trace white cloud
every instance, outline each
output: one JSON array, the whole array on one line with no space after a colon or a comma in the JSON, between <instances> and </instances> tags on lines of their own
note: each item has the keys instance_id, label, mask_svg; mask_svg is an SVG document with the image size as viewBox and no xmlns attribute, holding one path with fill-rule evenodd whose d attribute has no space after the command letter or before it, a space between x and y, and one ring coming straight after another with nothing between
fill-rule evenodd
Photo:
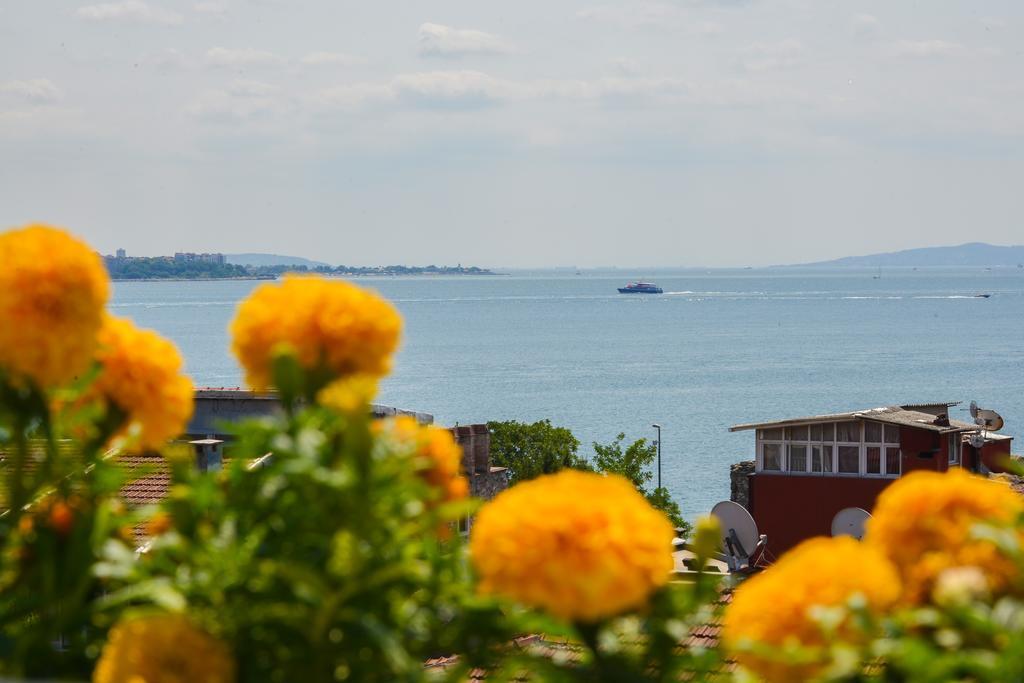
<instances>
[{"instance_id":1,"label":"white cloud","mask_svg":"<svg viewBox=\"0 0 1024 683\"><path fill-rule=\"evenodd\" d=\"M450 70L401 74L386 83L361 83L336 86L318 91L307 100L316 109L352 109L369 104L396 103L419 107L440 107L473 108L506 102L555 99L582 101L609 99L632 101L647 98L667 97L686 92L688 85L680 79L661 77L627 78L615 77L592 80L548 79L519 81L496 78L476 70Z\"/></svg>"},{"instance_id":2,"label":"white cloud","mask_svg":"<svg viewBox=\"0 0 1024 683\"><path fill-rule=\"evenodd\" d=\"M195 12L203 14L222 14L226 12L228 8L228 2L225 0L207 0L195 3L193 6Z\"/></svg>"},{"instance_id":3,"label":"white cloud","mask_svg":"<svg viewBox=\"0 0 1024 683\"><path fill-rule=\"evenodd\" d=\"M508 83L496 79L482 72L470 70L424 72L400 75L393 80L392 87L398 96L422 104L479 106L509 97L513 94Z\"/></svg>"},{"instance_id":4,"label":"white cloud","mask_svg":"<svg viewBox=\"0 0 1024 683\"><path fill-rule=\"evenodd\" d=\"M328 51L319 51L306 54L301 60L302 64L314 66L329 65L348 66L354 66L366 63L366 58Z\"/></svg>"},{"instance_id":5,"label":"white cloud","mask_svg":"<svg viewBox=\"0 0 1024 683\"><path fill-rule=\"evenodd\" d=\"M804 47L799 41L793 39L776 42L761 42L752 44L743 50L742 64L745 69L756 72L760 72L791 68L799 65L802 61L804 53Z\"/></svg>"},{"instance_id":6,"label":"white cloud","mask_svg":"<svg viewBox=\"0 0 1024 683\"><path fill-rule=\"evenodd\" d=\"M228 86L227 91L230 94L239 97L266 97L271 95L278 90L277 86L254 80L235 80Z\"/></svg>"},{"instance_id":7,"label":"white cloud","mask_svg":"<svg viewBox=\"0 0 1024 683\"><path fill-rule=\"evenodd\" d=\"M80 7L77 11L78 16L87 19L96 21L111 20L122 20L156 24L175 25L182 23L182 17L177 13L147 4L141 0L123 0L119 2L103 3Z\"/></svg>"},{"instance_id":8,"label":"white cloud","mask_svg":"<svg viewBox=\"0 0 1024 683\"><path fill-rule=\"evenodd\" d=\"M933 40L913 41L903 40L893 44L892 53L897 56L914 57L958 56L967 53L966 49L962 44L940 40Z\"/></svg>"},{"instance_id":9,"label":"white cloud","mask_svg":"<svg viewBox=\"0 0 1024 683\"><path fill-rule=\"evenodd\" d=\"M498 54L510 52L510 48L498 37L489 33L473 29L458 29L448 26L431 23L424 23L419 27L418 38L420 53L424 55L455 57L470 54Z\"/></svg>"},{"instance_id":10,"label":"white cloud","mask_svg":"<svg viewBox=\"0 0 1024 683\"><path fill-rule=\"evenodd\" d=\"M206 63L211 66L233 68L255 66L276 66L284 63L285 59L273 53L250 48L234 49L215 47L208 50L206 54Z\"/></svg>"},{"instance_id":11,"label":"white cloud","mask_svg":"<svg viewBox=\"0 0 1024 683\"><path fill-rule=\"evenodd\" d=\"M851 22L851 30L854 36L863 38L872 37L878 34L880 27L880 22L875 16L868 14L859 14L854 16Z\"/></svg>"},{"instance_id":12,"label":"white cloud","mask_svg":"<svg viewBox=\"0 0 1024 683\"><path fill-rule=\"evenodd\" d=\"M33 104L51 104L61 99L62 95L61 91L48 79L33 79L29 80L19 80L0 83L0 93L10 93L19 98Z\"/></svg>"},{"instance_id":13,"label":"white cloud","mask_svg":"<svg viewBox=\"0 0 1024 683\"><path fill-rule=\"evenodd\" d=\"M210 90L203 93L186 108L187 113L206 120L216 122L236 122L268 117L284 113L289 110L289 103L283 99L276 97L277 87L256 81L246 81L238 80L221 90Z\"/></svg>"}]
</instances>

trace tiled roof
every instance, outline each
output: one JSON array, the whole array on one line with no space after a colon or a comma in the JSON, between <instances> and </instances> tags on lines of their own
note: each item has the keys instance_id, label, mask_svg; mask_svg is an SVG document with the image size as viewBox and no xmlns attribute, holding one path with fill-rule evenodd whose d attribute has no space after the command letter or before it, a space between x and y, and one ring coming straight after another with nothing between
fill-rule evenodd
<instances>
[{"instance_id":1,"label":"tiled roof","mask_svg":"<svg viewBox=\"0 0 1024 683\"><path fill-rule=\"evenodd\" d=\"M120 492L121 497L129 507L138 507L157 503L165 498L169 490L171 482L171 473L167 461L159 456L120 456L115 459L119 464L129 470L129 482L124 485Z\"/></svg>"},{"instance_id":2,"label":"tiled roof","mask_svg":"<svg viewBox=\"0 0 1024 683\"><path fill-rule=\"evenodd\" d=\"M511 647L525 650L535 656L557 659L564 664L577 665L582 661L583 649L580 645L564 638L553 639L541 634L534 634L517 638L511 643ZM716 648L720 642L721 626L716 616L712 621L696 627L679 645L678 652L696 648L711 649ZM424 663L425 669L450 670L459 664L458 655L432 658ZM467 680L486 680L487 672L480 669L473 669L468 673ZM732 673L736 667L733 661L724 661L715 673ZM732 591L725 591L720 594L718 605L725 608L731 601ZM527 671L522 675L511 680L521 681L532 680ZM680 680L691 680L693 672L684 672Z\"/></svg>"},{"instance_id":3,"label":"tiled roof","mask_svg":"<svg viewBox=\"0 0 1024 683\"><path fill-rule=\"evenodd\" d=\"M915 406L890 406L854 411L799 417L773 421L740 424L729 427L732 432L752 429L781 427L808 424L841 421L866 420L939 432L977 431L977 425L956 420L949 420L949 424L937 422L936 414L912 409L916 407L924 408L942 404L919 404Z\"/></svg>"}]
</instances>

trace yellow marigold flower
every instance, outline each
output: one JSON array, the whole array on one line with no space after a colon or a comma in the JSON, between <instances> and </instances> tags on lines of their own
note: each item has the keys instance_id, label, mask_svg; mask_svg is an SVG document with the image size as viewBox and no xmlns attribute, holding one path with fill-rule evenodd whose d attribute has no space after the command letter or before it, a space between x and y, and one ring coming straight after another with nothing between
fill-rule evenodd
<instances>
[{"instance_id":1,"label":"yellow marigold flower","mask_svg":"<svg viewBox=\"0 0 1024 683\"><path fill-rule=\"evenodd\" d=\"M183 615L165 614L132 619L120 622L111 630L93 674L93 683L230 683L235 680L235 663L227 647L221 642L196 627Z\"/></svg>"},{"instance_id":2,"label":"yellow marigold flower","mask_svg":"<svg viewBox=\"0 0 1024 683\"><path fill-rule=\"evenodd\" d=\"M927 599L938 576L946 569L963 566L983 567L989 579L989 589L997 595L1019 576L1016 565L991 542L972 538L972 528L980 523L1013 524L1024 510L1024 499L1005 484L956 469L947 473L915 472L900 479L885 489L879 497L867 528L866 540L889 556L901 573L905 589L904 598L908 603L918 603Z\"/></svg>"},{"instance_id":3,"label":"yellow marigold flower","mask_svg":"<svg viewBox=\"0 0 1024 683\"><path fill-rule=\"evenodd\" d=\"M425 459L427 463L422 471L424 479L439 491L444 502L465 499L469 493L468 482L462 473L462 449L455 441L449 430L431 425L420 425L412 416L398 416L390 419L377 421L373 425L374 432L389 438L394 447L401 452Z\"/></svg>"},{"instance_id":4,"label":"yellow marigold flower","mask_svg":"<svg viewBox=\"0 0 1024 683\"><path fill-rule=\"evenodd\" d=\"M133 427L138 429L137 447L157 449L167 441L180 435L185 429L193 411L194 388L190 379L181 373L182 359L174 345L154 332L137 328L132 322L108 315L98 336L100 345L96 355L102 369L92 388L93 393L123 411L127 416L123 432L129 432Z\"/></svg>"},{"instance_id":5,"label":"yellow marigold flower","mask_svg":"<svg viewBox=\"0 0 1024 683\"><path fill-rule=\"evenodd\" d=\"M0 235L0 366L16 378L28 378L44 389L66 384L89 368L109 288L108 277L99 256L85 244L62 230L42 225L33 225Z\"/></svg>"},{"instance_id":6,"label":"yellow marigold flower","mask_svg":"<svg viewBox=\"0 0 1024 683\"><path fill-rule=\"evenodd\" d=\"M389 373L392 355L397 348L402 322L397 310L388 302L376 294L346 282L319 277L287 276L282 282L260 286L240 305L231 326L232 348L245 370L247 382L254 390L265 390L272 384L272 363L275 355L284 352L293 354L306 370L326 371L334 377L355 374L382 376Z\"/></svg>"},{"instance_id":7,"label":"yellow marigold flower","mask_svg":"<svg viewBox=\"0 0 1024 683\"><path fill-rule=\"evenodd\" d=\"M367 410L368 406L377 393L378 387L378 382L376 377L368 375L353 375L338 379L319 391L317 395L317 401L320 405L331 408L342 413L355 413Z\"/></svg>"},{"instance_id":8,"label":"yellow marigold flower","mask_svg":"<svg viewBox=\"0 0 1024 683\"><path fill-rule=\"evenodd\" d=\"M521 483L504 492L482 508L472 528L470 544L471 559L479 575L479 586L482 593L503 595L567 620L592 622L645 606L650 594L668 581L673 565L671 553L674 529L664 514L651 507L628 480L621 477L567 470Z\"/></svg>"},{"instance_id":9,"label":"yellow marigold flower","mask_svg":"<svg viewBox=\"0 0 1024 683\"><path fill-rule=\"evenodd\" d=\"M723 641L738 662L767 681L802 681L812 678L826 662L826 655L818 650L831 640L814 616L819 608L842 608L855 596L860 596L868 609L877 613L886 610L899 599L900 581L896 569L879 550L849 537L812 538L791 549L774 565L744 582L736 590L723 618ZM835 625L839 638L853 644L862 638L852 621L840 612L841 618ZM811 658L797 663L785 651L796 647L806 648L800 653Z\"/></svg>"}]
</instances>

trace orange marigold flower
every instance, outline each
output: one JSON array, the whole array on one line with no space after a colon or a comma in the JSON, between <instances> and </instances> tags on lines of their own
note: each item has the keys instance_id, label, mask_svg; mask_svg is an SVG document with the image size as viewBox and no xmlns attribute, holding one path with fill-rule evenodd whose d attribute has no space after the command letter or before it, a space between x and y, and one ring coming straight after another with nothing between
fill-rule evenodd
<instances>
[{"instance_id":1,"label":"orange marigold flower","mask_svg":"<svg viewBox=\"0 0 1024 683\"><path fill-rule=\"evenodd\" d=\"M140 329L128 320L107 316L99 335L100 346L96 355L102 369L92 388L93 393L125 413L126 419L123 432L128 433L133 429L138 429L136 446L145 449L159 447L167 441L180 435L185 429L193 411L194 389L189 378L181 374L182 360L178 351L172 343L152 331Z\"/></svg>"},{"instance_id":2,"label":"orange marigold flower","mask_svg":"<svg viewBox=\"0 0 1024 683\"><path fill-rule=\"evenodd\" d=\"M293 353L300 365L311 371L324 371L334 377L358 374L380 377L389 372L393 353L397 348L402 322L397 310L386 300L374 293L346 282L319 277L286 276L282 282L260 286L241 304L231 325L232 349L245 370L247 383L255 390L266 390L272 383L272 362L278 353Z\"/></svg>"},{"instance_id":3,"label":"orange marigold flower","mask_svg":"<svg viewBox=\"0 0 1024 683\"><path fill-rule=\"evenodd\" d=\"M742 583L736 590L724 616L722 640L738 662L765 680L785 682L810 680L828 660L827 653L820 651L831 639L814 616L816 608L842 608L855 596L860 596L868 609L878 614L896 603L900 593L900 581L896 569L879 550L849 537L811 538L789 551L772 567ZM838 636L847 642L856 643L867 635L858 631L853 620L844 616L837 625ZM802 647L799 663L786 651Z\"/></svg>"},{"instance_id":4,"label":"orange marigold flower","mask_svg":"<svg viewBox=\"0 0 1024 683\"><path fill-rule=\"evenodd\" d=\"M93 683L230 683L235 680L236 670L235 663L226 645L195 626L183 615L164 614L136 618L120 622L111 630L93 674Z\"/></svg>"},{"instance_id":5,"label":"orange marigold flower","mask_svg":"<svg viewBox=\"0 0 1024 683\"><path fill-rule=\"evenodd\" d=\"M674 529L665 515L652 507L626 478L567 470L519 484L502 493L481 509L471 530L470 549L472 561L479 575L479 587L482 593L501 595L544 610L560 618L588 623L643 607L652 593L668 581L673 565L671 552Z\"/></svg>"},{"instance_id":6,"label":"orange marigold flower","mask_svg":"<svg viewBox=\"0 0 1024 683\"><path fill-rule=\"evenodd\" d=\"M462 473L462 449L455 441L450 431L433 425L421 425L411 416L405 415L373 423L373 429L379 435L385 435L399 452L406 453L426 460L421 472L425 480L439 491L444 502L465 499L469 493L468 482Z\"/></svg>"},{"instance_id":7,"label":"orange marigold flower","mask_svg":"<svg viewBox=\"0 0 1024 683\"><path fill-rule=\"evenodd\" d=\"M147 537L154 538L163 534L173 528L173 521L170 515L165 512L158 512L146 522L144 532Z\"/></svg>"},{"instance_id":8,"label":"orange marigold flower","mask_svg":"<svg viewBox=\"0 0 1024 683\"><path fill-rule=\"evenodd\" d=\"M42 225L33 225L0 235L0 366L16 378L27 378L44 389L66 384L87 370L92 360L104 305L108 298L109 280L99 256L85 244L62 230Z\"/></svg>"},{"instance_id":9,"label":"orange marigold flower","mask_svg":"<svg viewBox=\"0 0 1024 683\"><path fill-rule=\"evenodd\" d=\"M896 481L881 493L867 527L866 541L884 552L895 564L903 578L905 602L918 603L927 600L938 576L947 569L964 566L984 567L992 593L998 594L1018 578L1017 566L1011 558L1005 556L993 542L972 537L972 528L983 523L1006 525L1014 524L1024 510L1024 499L1004 483L956 469L944 474L933 472L914 472Z\"/></svg>"}]
</instances>

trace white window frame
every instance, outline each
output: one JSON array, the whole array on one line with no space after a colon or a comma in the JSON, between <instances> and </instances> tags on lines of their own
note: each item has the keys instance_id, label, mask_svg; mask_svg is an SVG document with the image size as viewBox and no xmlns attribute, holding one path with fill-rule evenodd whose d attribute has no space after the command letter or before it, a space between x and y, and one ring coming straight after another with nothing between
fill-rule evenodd
<instances>
[{"instance_id":1,"label":"white window frame","mask_svg":"<svg viewBox=\"0 0 1024 683\"><path fill-rule=\"evenodd\" d=\"M962 437L960 433L956 432L948 436L947 443L948 456L947 469L951 466L955 465L960 466L962 459Z\"/></svg>"},{"instance_id":2,"label":"white window frame","mask_svg":"<svg viewBox=\"0 0 1024 683\"><path fill-rule=\"evenodd\" d=\"M899 426L878 422L882 441L866 443L866 420L838 420L830 422L814 422L769 428L781 430L781 439L761 439L766 429L756 429L756 472L794 476L828 476L895 479L902 475L902 454L899 441ZM856 447L858 454L858 472L839 472L839 447ZM831 471L813 472L813 450L814 446L831 447ZM781 453L780 470L764 470L764 445L777 445ZM838 441L838 424L853 421L858 425L859 441ZM800 471L790 471L790 446L801 446L805 448L805 469ZM870 446L880 448L879 473L867 473L867 450ZM811 440L811 426L820 426L823 432L831 425L832 440ZM889 451L894 449L899 465L897 473L886 473ZM807 439L790 439L793 428L806 430ZM892 441L888 438L891 432L895 432L896 440Z\"/></svg>"}]
</instances>

